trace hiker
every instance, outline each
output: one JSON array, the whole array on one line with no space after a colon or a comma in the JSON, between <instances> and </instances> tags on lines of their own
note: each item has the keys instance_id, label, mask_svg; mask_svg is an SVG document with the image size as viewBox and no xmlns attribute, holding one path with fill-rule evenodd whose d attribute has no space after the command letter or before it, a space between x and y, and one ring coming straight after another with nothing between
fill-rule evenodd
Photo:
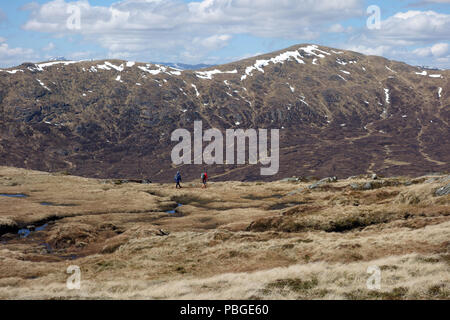
<instances>
[{"instance_id":1,"label":"hiker","mask_svg":"<svg viewBox=\"0 0 450 320\"><path fill-rule=\"evenodd\" d=\"M206 170L202 173L201 177L203 186L202 184L202 188L207 188L207 182L208 176Z\"/></svg>"},{"instance_id":2,"label":"hiker","mask_svg":"<svg viewBox=\"0 0 450 320\"><path fill-rule=\"evenodd\" d=\"M176 188L176 189L180 188L180 189L182 188L180 184L180 183L182 180L182 178L180 173L179 170L175 176Z\"/></svg>"}]
</instances>

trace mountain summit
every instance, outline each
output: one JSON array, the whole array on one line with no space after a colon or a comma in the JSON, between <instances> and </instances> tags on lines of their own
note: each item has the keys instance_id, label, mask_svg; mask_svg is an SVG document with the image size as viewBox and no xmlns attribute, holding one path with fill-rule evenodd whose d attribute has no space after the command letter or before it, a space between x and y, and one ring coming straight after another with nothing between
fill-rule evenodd
<instances>
[{"instance_id":1,"label":"mountain summit","mask_svg":"<svg viewBox=\"0 0 450 320\"><path fill-rule=\"evenodd\" d=\"M15 68L0 70L0 162L5 165L49 171L67 171L79 175L97 177L149 178L153 181L168 181L173 175L170 153L175 144L170 141L171 132L179 128L193 129L194 120L202 120L205 126L222 129L235 128L280 128L280 173L269 180L289 176L346 176L375 172L388 175L418 175L435 171L448 171L450 167L450 131L449 70L429 70L382 58L321 46L305 44L268 54L202 70L180 70L163 65L115 60L93 61L53 61L35 64L27 63ZM221 165L209 168L209 175L218 179L253 180L261 179L258 166L241 166ZM198 178L199 168L194 165L181 168L186 178Z\"/></svg>"}]
</instances>

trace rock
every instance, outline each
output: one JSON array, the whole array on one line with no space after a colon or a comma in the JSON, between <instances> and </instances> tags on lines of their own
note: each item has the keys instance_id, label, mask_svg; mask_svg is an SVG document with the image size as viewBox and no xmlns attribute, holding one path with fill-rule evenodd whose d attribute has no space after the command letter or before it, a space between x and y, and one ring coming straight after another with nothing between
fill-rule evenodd
<instances>
[{"instance_id":1,"label":"rock","mask_svg":"<svg viewBox=\"0 0 450 320\"><path fill-rule=\"evenodd\" d=\"M351 183L350 186L353 190L361 190L361 186L362 188L361 184L357 183Z\"/></svg>"},{"instance_id":2,"label":"rock","mask_svg":"<svg viewBox=\"0 0 450 320\"><path fill-rule=\"evenodd\" d=\"M368 182L364 184L362 188L364 190L371 190L373 189L373 185L372 182Z\"/></svg>"},{"instance_id":3,"label":"rock","mask_svg":"<svg viewBox=\"0 0 450 320\"><path fill-rule=\"evenodd\" d=\"M300 178L296 177L292 177L290 178L286 178L281 180L281 182L299 182L300 180Z\"/></svg>"},{"instance_id":4,"label":"rock","mask_svg":"<svg viewBox=\"0 0 450 320\"><path fill-rule=\"evenodd\" d=\"M377 180L378 178L377 174L372 174L371 178L374 180Z\"/></svg>"},{"instance_id":5,"label":"rock","mask_svg":"<svg viewBox=\"0 0 450 320\"><path fill-rule=\"evenodd\" d=\"M425 183L437 183L435 182L441 183L445 183L450 181L450 175L446 175L442 177L437 177L427 178L429 179L425 180Z\"/></svg>"},{"instance_id":6,"label":"rock","mask_svg":"<svg viewBox=\"0 0 450 320\"><path fill-rule=\"evenodd\" d=\"M332 176L334 177L329 177L322 179L319 181L307 187L310 189L314 189L322 186L328 183L337 182L337 180L338 180L336 176Z\"/></svg>"},{"instance_id":7,"label":"rock","mask_svg":"<svg viewBox=\"0 0 450 320\"><path fill-rule=\"evenodd\" d=\"M449 195L450 193L450 183L448 184L447 185L436 190L435 193L436 196L440 196Z\"/></svg>"},{"instance_id":8,"label":"rock","mask_svg":"<svg viewBox=\"0 0 450 320\"><path fill-rule=\"evenodd\" d=\"M165 231L161 229L159 229L156 235L161 236L166 236L170 235L170 232Z\"/></svg>"}]
</instances>

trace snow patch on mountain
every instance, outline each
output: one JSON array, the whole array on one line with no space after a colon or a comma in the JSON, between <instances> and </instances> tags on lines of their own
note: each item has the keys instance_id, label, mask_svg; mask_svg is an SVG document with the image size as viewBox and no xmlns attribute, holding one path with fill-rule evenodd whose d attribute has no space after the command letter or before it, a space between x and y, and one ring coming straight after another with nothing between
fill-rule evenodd
<instances>
[{"instance_id":1,"label":"snow patch on mountain","mask_svg":"<svg viewBox=\"0 0 450 320\"><path fill-rule=\"evenodd\" d=\"M0 70L0 71L9 73L10 74L16 74L18 72L23 72L25 71L18 69L20 70Z\"/></svg>"},{"instance_id":2,"label":"snow patch on mountain","mask_svg":"<svg viewBox=\"0 0 450 320\"><path fill-rule=\"evenodd\" d=\"M117 66L109 62L105 62L105 65L111 68L116 70L117 71L122 72L124 69L124 65L122 64L119 66Z\"/></svg>"},{"instance_id":3,"label":"snow patch on mountain","mask_svg":"<svg viewBox=\"0 0 450 320\"><path fill-rule=\"evenodd\" d=\"M398 73L387 66L385 66L386 69L394 73Z\"/></svg>"},{"instance_id":4,"label":"snow patch on mountain","mask_svg":"<svg viewBox=\"0 0 450 320\"><path fill-rule=\"evenodd\" d=\"M252 76L254 71L258 71L264 73L264 69L263 68L267 66L271 63L277 64L278 63L282 64L286 61L290 61L291 59L295 59L298 63L302 64L306 63L300 58L305 58L298 52L300 51L287 51L273 58L266 60L256 60L255 64L246 68L245 73L246 74L241 77L241 81L246 79L248 76Z\"/></svg>"},{"instance_id":5,"label":"snow patch on mountain","mask_svg":"<svg viewBox=\"0 0 450 320\"><path fill-rule=\"evenodd\" d=\"M165 73L169 75L177 75L177 76L181 75L181 71L179 70L164 66L156 64L154 66L158 69L151 69L149 68L153 66L150 64L146 64L146 66L139 66L138 68L143 71L147 72L153 75L157 75L161 73Z\"/></svg>"},{"instance_id":6,"label":"snow patch on mountain","mask_svg":"<svg viewBox=\"0 0 450 320\"><path fill-rule=\"evenodd\" d=\"M45 85L40 79L36 79L42 87L49 91L52 91L46 86Z\"/></svg>"},{"instance_id":7,"label":"snow patch on mountain","mask_svg":"<svg viewBox=\"0 0 450 320\"><path fill-rule=\"evenodd\" d=\"M196 85L192 84L191 85L195 90L197 98L198 96L199 98L200 94L198 90Z\"/></svg>"},{"instance_id":8,"label":"snow patch on mountain","mask_svg":"<svg viewBox=\"0 0 450 320\"><path fill-rule=\"evenodd\" d=\"M45 68L56 65L63 64L65 66L72 64L78 63L81 61L54 61L50 62L37 64L38 67L42 69Z\"/></svg>"},{"instance_id":9,"label":"snow patch on mountain","mask_svg":"<svg viewBox=\"0 0 450 320\"><path fill-rule=\"evenodd\" d=\"M389 105L390 101L390 90L385 88L384 90L385 94L386 103L388 103Z\"/></svg>"},{"instance_id":10,"label":"snow patch on mountain","mask_svg":"<svg viewBox=\"0 0 450 320\"><path fill-rule=\"evenodd\" d=\"M307 54L316 56L320 58L325 58L324 54L326 55L330 55L330 53L324 51L319 49L320 48L316 45L309 45L305 47L301 47L300 50L302 50L306 52ZM316 51L320 53L318 53L314 52Z\"/></svg>"},{"instance_id":11,"label":"snow patch on mountain","mask_svg":"<svg viewBox=\"0 0 450 320\"><path fill-rule=\"evenodd\" d=\"M216 69L215 70L207 71L199 71L195 72L196 76L199 78L203 79L212 80L213 76L213 75L220 74L237 74L238 72L236 69L231 71L223 71Z\"/></svg>"}]
</instances>

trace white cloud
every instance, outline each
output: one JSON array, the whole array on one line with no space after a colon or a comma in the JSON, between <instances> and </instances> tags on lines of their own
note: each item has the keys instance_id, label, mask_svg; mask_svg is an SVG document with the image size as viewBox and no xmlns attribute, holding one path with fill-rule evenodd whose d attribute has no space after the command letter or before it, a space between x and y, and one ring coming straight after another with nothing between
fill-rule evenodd
<instances>
[{"instance_id":1,"label":"white cloud","mask_svg":"<svg viewBox=\"0 0 450 320\"><path fill-rule=\"evenodd\" d=\"M41 5L34 5L23 8L30 11L29 20L23 25L22 29L50 33L56 36L66 36L72 34L81 34L84 39L97 42L110 53L117 53L126 51L136 55L160 54L165 57L176 52L183 52L194 59L200 59L210 52L225 47L235 34L249 34L254 36L292 39L301 41L315 39L328 30L330 24L362 14L362 0L261 0L257 1L243 0L205 0L198 2L185 3L179 0L127 0L115 2L110 6L93 6L86 0L81 0L69 3L63 0L54 0ZM69 5L77 6L81 11L80 29L76 30L68 29L67 22L70 15L67 10Z\"/></svg>"},{"instance_id":2,"label":"white cloud","mask_svg":"<svg viewBox=\"0 0 450 320\"><path fill-rule=\"evenodd\" d=\"M331 26L328 31L334 33L340 33L345 32L345 28L340 24L335 24Z\"/></svg>"},{"instance_id":3,"label":"white cloud","mask_svg":"<svg viewBox=\"0 0 450 320\"><path fill-rule=\"evenodd\" d=\"M44 51L53 51L51 50L55 49L56 45L55 47L54 43L50 42L48 45L41 49Z\"/></svg>"},{"instance_id":4,"label":"white cloud","mask_svg":"<svg viewBox=\"0 0 450 320\"><path fill-rule=\"evenodd\" d=\"M450 15L438 13L433 11L408 11L406 12L400 12L388 18L381 23L381 30L373 30L370 34L372 37L378 40L382 39L386 42L390 42L394 44L398 44L411 45L420 42L428 42L428 43L441 40L450 40Z\"/></svg>"},{"instance_id":5,"label":"white cloud","mask_svg":"<svg viewBox=\"0 0 450 320\"><path fill-rule=\"evenodd\" d=\"M206 49L211 50L218 49L216 48L221 48L227 45L229 41L232 37L229 35L215 35L205 38L195 38L193 42L195 46L196 45L200 45Z\"/></svg>"},{"instance_id":6,"label":"white cloud","mask_svg":"<svg viewBox=\"0 0 450 320\"><path fill-rule=\"evenodd\" d=\"M447 55L449 50L450 32L450 15L431 11L425 11L411 10L404 12L399 12L381 22L381 28L378 30L361 29L359 33L350 37L349 41L343 45L344 48L367 54L383 56L392 59L404 61L411 64L417 64L421 65L426 64L441 67L448 67Z\"/></svg>"},{"instance_id":7,"label":"white cloud","mask_svg":"<svg viewBox=\"0 0 450 320\"><path fill-rule=\"evenodd\" d=\"M416 55L417 57L422 58L430 58L432 62L433 60L435 65L440 66L448 67L450 60L449 45L446 43L438 43L432 46L415 49L412 53Z\"/></svg>"},{"instance_id":8,"label":"white cloud","mask_svg":"<svg viewBox=\"0 0 450 320\"><path fill-rule=\"evenodd\" d=\"M433 45L431 48L431 53L436 57L440 57L448 53L449 45L446 43L440 43Z\"/></svg>"},{"instance_id":9,"label":"white cloud","mask_svg":"<svg viewBox=\"0 0 450 320\"><path fill-rule=\"evenodd\" d=\"M7 67L12 65L16 65L20 64L25 61L29 61L35 58L35 54L32 49L20 48L12 48L6 43L6 39L2 38L0 40L0 67Z\"/></svg>"},{"instance_id":10,"label":"white cloud","mask_svg":"<svg viewBox=\"0 0 450 320\"><path fill-rule=\"evenodd\" d=\"M362 45L350 45L345 48L345 49L361 53L368 55L384 56L391 48L391 47L381 45L376 47L370 47Z\"/></svg>"}]
</instances>

